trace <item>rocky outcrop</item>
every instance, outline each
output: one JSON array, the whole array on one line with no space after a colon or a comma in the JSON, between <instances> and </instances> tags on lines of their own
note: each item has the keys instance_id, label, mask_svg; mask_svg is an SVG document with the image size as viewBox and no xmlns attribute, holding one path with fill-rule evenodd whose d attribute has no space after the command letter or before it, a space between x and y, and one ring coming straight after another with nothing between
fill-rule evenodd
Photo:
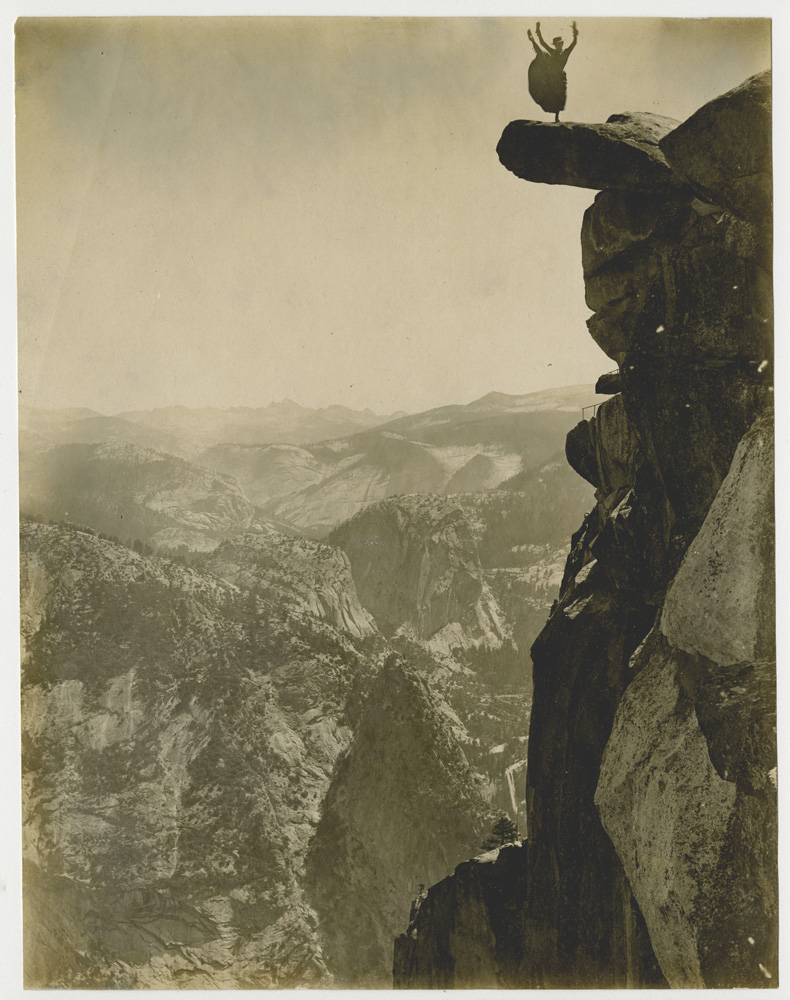
<instances>
[{"instance_id":1,"label":"rocky outcrop","mask_svg":"<svg viewBox=\"0 0 790 1000\"><path fill-rule=\"evenodd\" d=\"M598 190L611 189L651 193L682 188L682 182L670 169L658 142L679 124L673 119L645 112L612 115L605 124L568 123L547 123L532 121L514 121L507 126L496 149L501 163L519 178L534 182L570 185Z\"/></svg>"},{"instance_id":2,"label":"rocky outcrop","mask_svg":"<svg viewBox=\"0 0 790 1000\"><path fill-rule=\"evenodd\" d=\"M373 988L388 985L391 979L392 939L408 917L408 902L420 883L428 884L442 878L475 849L490 821L490 813L459 742L447 727L448 708L439 701L421 677L395 654L390 656L368 698L354 744L338 764L308 856L307 882L310 899L319 916L323 951L339 985ZM463 729L456 718L456 731ZM357 930L350 936L347 927Z\"/></svg>"},{"instance_id":3,"label":"rocky outcrop","mask_svg":"<svg viewBox=\"0 0 790 1000\"><path fill-rule=\"evenodd\" d=\"M769 986L777 971L775 645L773 623L773 442L771 413L766 415L743 438L724 482L669 589L660 620L630 665L636 675L620 704L604 756L596 798L605 827L620 856L649 929L654 951L672 987Z\"/></svg>"},{"instance_id":4,"label":"rocky outcrop","mask_svg":"<svg viewBox=\"0 0 790 1000\"><path fill-rule=\"evenodd\" d=\"M508 845L458 865L452 875L430 888L425 896L416 898L408 930L396 939L394 953L394 988L438 989L516 988L520 986L519 967L523 945L523 902L526 886L526 851L519 845Z\"/></svg>"},{"instance_id":5,"label":"rocky outcrop","mask_svg":"<svg viewBox=\"0 0 790 1000\"><path fill-rule=\"evenodd\" d=\"M221 544L206 563L206 568L215 575L247 590L252 590L264 595L273 593L286 598L295 605L356 637L371 635L377 630L370 614L362 607L357 596L348 559L340 549L311 540L271 532L267 534L240 534Z\"/></svg>"},{"instance_id":6,"label":"rocky outcrop","mask_svg":"<svg viewBox=\"0 0 790 1000\"><path fill-rule=\"evenodd\" d=\"M648 198L604 190L586 212L582 232L582 256L587 304L596 314L587 322L594 340L619 364L623 376L631 372L630 364L647 357L673 359L693 368L705 360L740 363L748 373L749 363L771 358L771 300L770 257L760 231L753 225L688 197Z\"/></svg>"},{"instance_id":7,"label":"rocky outcrop","mask_svg":"<svg viewBox=\"0 0 790 1000\"><path fill-rule=\"evenodd\" d=\"M646 679L634 673L661 644L644 640L664 610L662 621L684 621L689 635L716 632L716 617L704 601L718 604L726 592L718 563L702 556L693 585L683 584L697 564L680 562L705 542L703 523L718 495L744 433L771 402L770 369L772 320L765 228L695 201L689 194L654 190L643 194L605 189L586 213L582 229L583 266L592 335L619 366L622 390L569 435L567 453L572 465L596 487L597 506L574 539L558 606L533 648L534 699L530 727L528 789L530 813L527 909L537 985L652 985L665 978L673 985L746 985L745 971L735 959L722 960L731 942L718 922L733 899L725 873L743 864L761 884L770 883L771 806L753 801L743 808L751 817L757 860L743 845L745 819L735 823L740 832L718 830L718 821L734 816L735 787L715 769L715 756L696 721L702 711L674 675L679 657L657 653L655 684L669 684L662 697L651 701ZM763 567L773 538L765 514L771 499L755 488L755 471L746 490L759 509L739 518L731 501L716 521L731 526L721 533L720 548L737 564L742 522L757 515L743 542ZM668 957L667 940L678 942L686 934L710 956L700 982L689 971L688 958ZM720 673L704 670L707 712L742 746L719 696ZM754 892L743 894L748 919L765 934L772 893L753 906ZM655 735L654 766L643 763L651 739L640 729L645 744L627 751L626 719L631 719L631 740L640 723ZM752 670L747 698L765 709L771 699L758 678L771 671ZM685 925L675 923L665 898L681 895L680 884L687 886ZM596 796L605 752L608 770L617 759L619 784ZM757 629L771 632L770 584L758 595L765 609ZM707 888L707 900L691 918L689 901L694 883ZM674 781L680 788L674 810L661 811L662 791ZM660 891L656 871L668 864L679 880ZM768 454L747 437L741 449ZM601 824L602 802L615 820ZM737 631L753 602L732 623ZM663 846L671 841L678 832L669 861ZM753 935L738 921L743 942ZM708 812L699 816L707 794Z\"/></svg>"},{"instance_id":8,"label":"rocky outcrop","mask_svg":"<svg viewBox=\"0 0 790 1000\"><path fill-rule=\"evenodd\" d=\"M372 614L380 630L388 636L404 629L419 639L429 640L444 632L444 644L450 647L481 645L495 648L501 645L505 632L501 614L484 580L472 531L461 509L450 500L431 495L413 495L389 499L370 506L332 533L329 540L347 553L360 601Z\"/></svg>"},{"instance_id":9,"label":"rocky outcrop","mask_svg":"<svg viewBox=\"0 0 790 1000\"><path fill-rule=\"evenodd\" d=\"M776 828L771 402L772 325L770 231L763 186L767 148L742 153L738 121L759 147L767 116L767 78L756 78L702 109L685 124L655 123L651 134L637 115L599 127L513 122L498 147L503 164L525 179L602 189L582 222L582 260L591 336L617 364L619 392L570 432L565 449L570 463L596 490L596 505L573 538L558 601L532 649L534 694L529 728L526 867L518 985L525 987L751 986L776 984ZM484 965L493 987L501 962L493 959L490 940Z\"/></svg>"},{"instance_id":10,"label":"rocky outcrop","mask_svg":"<svg viewBox=\"0 0 790 1000\"><path fill-rule=\"evenodd\" d=\"M772 201L772 94L771 73L766 71L749 78L740 86L704 106L679 127L664 137L659 144L674 173L685 180L705 200L724 207L741 218L758 224L770 216Z\"/></svg>"}]
</instances>

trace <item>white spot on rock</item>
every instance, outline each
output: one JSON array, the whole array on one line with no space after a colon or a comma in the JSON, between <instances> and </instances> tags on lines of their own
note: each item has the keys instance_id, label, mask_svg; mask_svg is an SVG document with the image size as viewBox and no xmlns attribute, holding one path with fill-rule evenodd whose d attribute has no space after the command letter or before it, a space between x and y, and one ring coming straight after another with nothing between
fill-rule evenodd
<instances>
[{"instance_id":1,"label":"white spot on rock","mask_svg":"<svg viewBox=\"0 0 790 1000\"><path fill-rule=\"evenodd\" d=\"M578 615L590 601L592 599L592 595L588 596L575 601L570 605L564 609L564 614L570 619L575 619Z\"/></svg>"},{"instance_id":2,"label":"white spot on rock","mask_svg":"<svg viewBox=\"0 0 790 1000\"><path fill-rule=\"evenodd\" d=\"M597 560L593 559L582 568L575 576L574 581L578 585L585 581L596 564Z\"/></svg>"}]
</instances>

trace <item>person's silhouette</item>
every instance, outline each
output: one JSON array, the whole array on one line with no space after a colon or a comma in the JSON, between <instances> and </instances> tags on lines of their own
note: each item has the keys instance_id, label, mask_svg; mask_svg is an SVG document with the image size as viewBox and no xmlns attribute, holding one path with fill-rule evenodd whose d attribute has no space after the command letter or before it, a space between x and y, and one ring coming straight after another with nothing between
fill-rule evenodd
<instances>
[{"instance_id":1,"label":"person's silhouette","mask_svg":"<svg viewBox=\"0 0 790 1000\"><path fill-rule=\"evenodd\" d=\"M578 30L575 20L572 25L573 41L566 50L562 39L559 35L553 39L553 47L549 47L543 39L540 28L540 21L536 25L536 35L542 49L529 29L528 34L536 55L529 67L528 75L529 91L533 99L544 111L555 114L555 122L559 122L559 113L565 108L567 85L565 66L570 55L577 43Z\"/></svg>"}]
</instances>

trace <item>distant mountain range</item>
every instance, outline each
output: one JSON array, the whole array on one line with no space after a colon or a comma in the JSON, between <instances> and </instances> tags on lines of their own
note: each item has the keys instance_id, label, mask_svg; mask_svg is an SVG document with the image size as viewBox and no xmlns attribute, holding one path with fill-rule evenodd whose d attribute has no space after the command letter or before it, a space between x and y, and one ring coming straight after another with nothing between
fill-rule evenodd
<instances>
[{"instance_id":1,"label":"distant mountain range","mask_svg":"<svg viewBox=\"0 0 790 1000\"><path fill-rule=\"evenodd\" d=\"M182 457L193 458L201 451L217 443L255 444L284 443L300 444L347 435L382 424L403 415L402 411L388 415L378 415L368 409L358 411L337 405L316 409L306 408L287 398L264 407L200 408L194 409L182 406L123 412L108 416L86 408L43 410L23 405L20 409L20 431L40 443L91 443L108 440L118 440L167 451Z\"/></svg>"},{"instance_id":2,"label":"distant mountain range","mask_svg":"<svg viewBox=\"0 0 790 1000\"><path fill-rule=\"evenodd\" d=\"M592 386L576 386L518 396L492 393L470 404L447 406L401 418L345 438L300 447L285 445L255 446L217 445L203 452L197 460L211 469L236 477L250 499L270 516L312 534L322 535L374 501L390 496L423 492L449 494L476 492L496 488L521 473L528 475L563 453L566 434L579 418L582 407L595 400Z\"/></svg>"},{"instance_id":3,"label":"distant mountain range","mask_svg":"<svg viewBox=\"0 0 790 1000\"><path fill-rule=\"evenodd\" d=\"M526 483L536 471L562 454L566 435L583 406L595 399L591 386L576 386L516 396L493 392L470 404L448 406L391 419L338 406L314 411L287 400L269 407L191 410L182 407L104 416L89 410L42 411L23 406L20 412L21 510L46 519L77 521L122 538L137 537L161 546L199 548L194 531L218 540L231 531L249 530L254 521L320 537L377 499L408 493L472 493L496 488L520 475ZM141 494L143 466L147 492Z\"/></svg>"}]
</instances>

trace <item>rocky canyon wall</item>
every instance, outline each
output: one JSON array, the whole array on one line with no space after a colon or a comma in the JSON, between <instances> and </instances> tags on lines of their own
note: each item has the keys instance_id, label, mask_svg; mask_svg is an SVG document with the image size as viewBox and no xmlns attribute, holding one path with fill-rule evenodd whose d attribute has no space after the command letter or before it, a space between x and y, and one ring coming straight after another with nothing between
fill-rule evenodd
<instances>
[{"instance_id":1,"label":"rocky canyon wall","mask_svg":"<svg viewBox=\"0 0 790 1000\"><path fill-rule=\"evenodd\" d=\"M521 905L513 904L513 877L498 904L497 875L513 862L460 870L431 891L395 948L395 981L398 986L649 987L776 985L776 793L773 509L770 74L755 76L680 123L643 112L614 115L603 125L512 122L497 147L502 164L524 180L586 187L600 191L583 218L581 245L590 334L617 366L599 385L611 397L567 435L567 461L596 488L596 505L573 538L559 599L532 650L534 688L527 777L528 837L519 849ZM504 938L497 907L510 913ZM475 975L469 972L469 951L478 955Z\"/></svg>"}]
</instances>

